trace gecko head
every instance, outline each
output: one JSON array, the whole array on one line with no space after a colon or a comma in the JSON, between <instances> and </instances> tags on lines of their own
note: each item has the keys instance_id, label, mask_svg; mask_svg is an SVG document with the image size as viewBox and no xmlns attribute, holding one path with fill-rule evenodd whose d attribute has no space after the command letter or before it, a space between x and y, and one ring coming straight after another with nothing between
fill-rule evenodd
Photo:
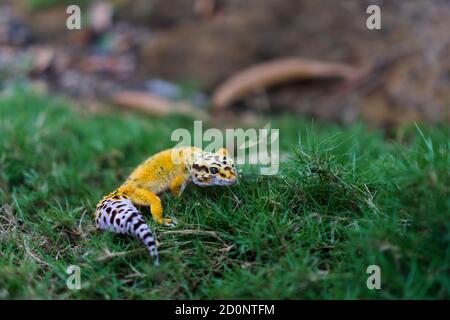
<instances>
[{"instance_id":1,"label":"gecko head","mask_svg":"<svg viewBox=\"0 0 450 320\"><path fill-rule=\"evenodd\" d=\"M190 171L190 175L194 184L201 186L208 186L223 185L221 186L231 185L235 183L237 179L237 171L233 160L226 149L220 148L217 153L201 152L194 157L193 162L189 169Z\"/></svg>"}]
</instances>

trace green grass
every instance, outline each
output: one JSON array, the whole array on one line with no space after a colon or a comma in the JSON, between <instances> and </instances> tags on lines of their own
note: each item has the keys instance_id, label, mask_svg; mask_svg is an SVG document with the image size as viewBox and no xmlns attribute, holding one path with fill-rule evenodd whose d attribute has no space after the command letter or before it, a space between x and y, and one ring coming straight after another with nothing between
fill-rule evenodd
<instances>
[{"instance_id":1,"label":"green grass","mask_svg":"<svg viewBox=\"0 0 450 320\"><path fill-rule=\"evenodd\" d=\"M83 6L92 1L88 0L37 0L27 0L26 4L29 9L33 11L47 9L52 7L64 5L67 6L72 5L76 5Z\"/></svg>"},{"instance_id":2,"label":"green grass","mask_svg":"<svg viewBox=\"0 0 450 320\"><path fill-rule=\"evenodd\" d=\"M91 215L98 200L121 183L134 166L153 153L173 145L169 138L172 130L181 127L192 128L192 120L175 116L159 119L133 114L92 114L68 107L66 102L20 90L0 98L0 298L79 299L148 298L152 299L207 298L287 298L291 299L382 298L449 298L450 241L448 133L447 128L405 128L397 133L397 139L387 140L382 133L357 125L346 128L292 118L283 118L272 121L272 128L279 128L282 150L291 155L278 176L242 176L239 185L228 188L201 188L190 186L179 200L167 194L162 196L166 213L175 215L180 223L174 230L158 226L146 215L160 242L161 267L155 268L143 247L134 239L95 230ZM73 263L81 268L82 290L67 290L65 269ZM381 290L368 290L366 268L373 263L381 267Z\"/></svg>"}]
</instances>

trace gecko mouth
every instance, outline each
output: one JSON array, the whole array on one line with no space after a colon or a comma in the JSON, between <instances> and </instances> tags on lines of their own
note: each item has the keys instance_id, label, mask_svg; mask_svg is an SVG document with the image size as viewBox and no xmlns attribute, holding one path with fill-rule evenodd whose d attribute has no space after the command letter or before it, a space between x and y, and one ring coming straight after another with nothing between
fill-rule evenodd
<instances>
[{"instance_id":1,"label":"gecko mouth","mask_svg":"<svg viewBox=\"0 0 450 320\"><path fill-rule=\"evenodd\" d=\"M195 184L202 187L213 186L218 186L216 185L225 186L229 186L234 184L236 182L234 181L229 181L217 180L213 182L209 181L205 182L206 181L202 181L196 180L198 181L194 181Z\"/></svg>"},{"instance_id":2,"label":"gecko mouth","mask_svg":"<svg viewBox=\"0 0 450 320\"><path fill-rule=\"evenodd\" d=\"M235 184L236 180L218 180L220 181L216 181L216 184L224 186L229 186Z\"/></svg>"}]
</instances>

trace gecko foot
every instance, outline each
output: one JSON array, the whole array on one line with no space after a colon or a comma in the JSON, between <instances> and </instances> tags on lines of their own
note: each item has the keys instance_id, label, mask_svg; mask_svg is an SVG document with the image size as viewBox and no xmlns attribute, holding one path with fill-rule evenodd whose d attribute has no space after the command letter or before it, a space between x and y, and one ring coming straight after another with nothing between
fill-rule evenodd
<instances>
[{"instance_id":1,"label":"gecko foot","mask_svg":"<svg viewBox=\"0 0 450 320\"><path fill-rule=\"evenodd\" d=\"M163 222L164 226L169 227L174 227L178 224L177 220L169 218L165 218L164 220L163 218Z\"/></svg>"}]
</instances>

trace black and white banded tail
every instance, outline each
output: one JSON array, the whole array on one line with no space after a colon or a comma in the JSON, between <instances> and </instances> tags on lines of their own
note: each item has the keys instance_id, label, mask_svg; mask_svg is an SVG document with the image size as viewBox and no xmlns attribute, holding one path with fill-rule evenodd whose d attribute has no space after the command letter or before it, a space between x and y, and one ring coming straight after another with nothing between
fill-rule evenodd
<instances>
[{"instance_id":1,"label":"black and white banded tail","mask_svg":"<svg viewBox=\"0 0 450 320\"><path fill-rule=\"evenodd\" d=\"M110 198L106 198L97 205L95 216L96 227L101 230L107 230L121 234L131 235L142 241L148 249L149 253L154 259L156 265L159 265L159 258L157 249L155 236L149 226L147 225L142 216L130 200L123 196L118 196Z\"/></svg>"}]
</instances>

